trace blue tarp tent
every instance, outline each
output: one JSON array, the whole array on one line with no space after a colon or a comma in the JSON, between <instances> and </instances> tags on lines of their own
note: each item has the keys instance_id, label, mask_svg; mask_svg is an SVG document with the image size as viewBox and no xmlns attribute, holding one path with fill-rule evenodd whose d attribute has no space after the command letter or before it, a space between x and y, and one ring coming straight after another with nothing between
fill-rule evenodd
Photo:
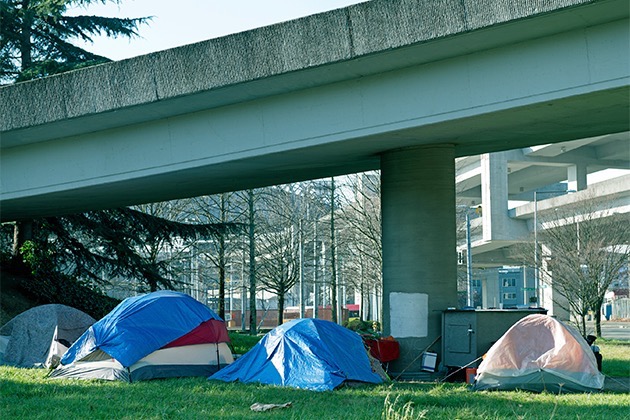
<instances>
[{"instance_id":1,"label":"blue tarp tent","mask_svg":"<svg viewBox=\"0 0 630 420\"><path fill-rule=\"evenodd\" d=\"M83 358L99 348L127 368L149 354L188 333L204 322L213 319L222 321L220 317L207 307L186 294L170 291L159 291L126 299L103 318L91 326L69 349L61 359L61 365L67 365Z\"/></svg>"},{"instance_id":2,"label":"blue tarp tent","mask_svg":"<svg viewBox=\"0 0 630 420\"><path fill-rule=\"evenodd\" d=\"M370 383L380 383L384 381L372 368L367 351L360 336L356 333L329 321L314 319L299 319L291 321L276 328L263 337L260 342L248 352L233 363L214 374L209 379L227 381L255 382L320 391L332 390L346 381L358 381Z\"/></svg>"}]
</instances>

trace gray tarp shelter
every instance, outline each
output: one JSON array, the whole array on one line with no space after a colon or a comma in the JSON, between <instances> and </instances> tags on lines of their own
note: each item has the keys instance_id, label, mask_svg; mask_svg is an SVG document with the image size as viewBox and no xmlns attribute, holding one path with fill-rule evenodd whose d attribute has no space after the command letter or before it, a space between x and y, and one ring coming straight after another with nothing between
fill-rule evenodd
<instances>
[{"instance_id":1,"label":"gray tarp shelter","mask_svg":"<svg viewBox=\"0 0 630 420\"><path fill-rule=\"evenodd\" d=\"M0 328L0 364L22 367L55 367L63 354L71 344L89 328L96 321L92 317L77 309L61 304L48 304L32 308L16 316Z\"/></svg>"}]
</instances>

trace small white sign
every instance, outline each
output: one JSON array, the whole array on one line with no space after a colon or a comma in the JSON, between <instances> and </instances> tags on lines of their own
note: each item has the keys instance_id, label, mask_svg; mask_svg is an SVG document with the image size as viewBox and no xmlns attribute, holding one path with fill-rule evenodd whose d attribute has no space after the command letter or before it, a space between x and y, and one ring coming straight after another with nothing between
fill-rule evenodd
<instances>
[{"instance_id":1,"label":"small white sign","mask_svg":"<svg viewBox=\"0 0 630 420\"><path fill-rule=\"evenodd\" d=\"M422 338L428 336L428 294L420 293L407 293L393 292L389 294L390 312L390 325L391 335L396 338Z\"/></svg>"}]
</instances>

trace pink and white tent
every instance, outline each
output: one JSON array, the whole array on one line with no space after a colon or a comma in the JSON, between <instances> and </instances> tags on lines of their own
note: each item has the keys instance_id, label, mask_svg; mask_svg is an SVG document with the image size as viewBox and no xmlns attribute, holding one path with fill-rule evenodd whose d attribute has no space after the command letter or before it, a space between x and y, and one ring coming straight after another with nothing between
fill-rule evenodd
<instances>
[{"instance_id":1,"label":"pink and white tent","mask_svg":"<svg viewBox=\"0 0 630 420\"><path fill-rule=\"evenodd\" d=\"M473 389L478 390L512 390L516 389L540 392L545 391L557 393L572 392L589 392L600 391L604 385L604 376L598 371L596 359L588 344L574 328L546 315L534 314L521 319L516 323L491 347L478 369Z\"/></svg>"}]
</instances>

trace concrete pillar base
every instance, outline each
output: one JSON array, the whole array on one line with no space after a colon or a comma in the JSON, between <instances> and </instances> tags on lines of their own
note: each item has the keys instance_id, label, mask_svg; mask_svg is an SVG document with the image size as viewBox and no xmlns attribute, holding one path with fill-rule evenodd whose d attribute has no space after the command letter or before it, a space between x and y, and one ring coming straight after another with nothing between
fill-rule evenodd
<instances>
[{"instance_id":1,"label":"concrete pillar base","mask_svg":"<svg viewBox=\"0 0 630 420\"><path fill-rule=\"evenodd\" d=\"M456 265L455 182L454 149L452 145L411 148L387 152L381 156L381 166L383 270L383 325L385 334L394 336L401 344L401 357L390 365L391 372L417 372L421 370L421 353L432 343L431 349L439 353L442 311L457 304Z\"/></svg>"}]
</instances>

